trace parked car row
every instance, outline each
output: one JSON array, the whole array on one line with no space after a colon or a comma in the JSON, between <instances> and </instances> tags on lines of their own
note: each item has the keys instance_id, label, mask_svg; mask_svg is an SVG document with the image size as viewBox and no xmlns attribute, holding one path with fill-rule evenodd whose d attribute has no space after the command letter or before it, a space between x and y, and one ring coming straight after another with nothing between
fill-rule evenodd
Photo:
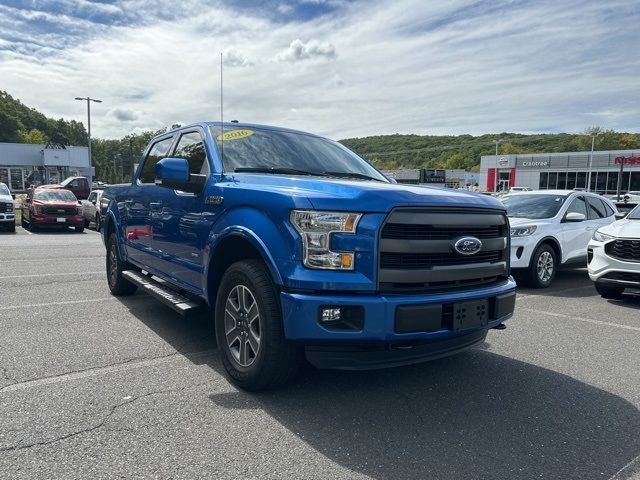
<instances>
[{"instance_id":1,"label":"parked car row","mask_svg":"<svg viewBox=\"0 0 640 480\"><path fill-rule=\"evenodd\" d=\"M590 278L595 282L596 291L606 298L620 298L626 288L640 288L640 205L628 213L620 213L612 201L597 194L586 192L562 190L543 190L508 194L501 198L507 209L511 230L511 269L518 282L536 288L546 288L551 284L559 268L565 266L587 266Z\"/></svg>"}]
</instances>

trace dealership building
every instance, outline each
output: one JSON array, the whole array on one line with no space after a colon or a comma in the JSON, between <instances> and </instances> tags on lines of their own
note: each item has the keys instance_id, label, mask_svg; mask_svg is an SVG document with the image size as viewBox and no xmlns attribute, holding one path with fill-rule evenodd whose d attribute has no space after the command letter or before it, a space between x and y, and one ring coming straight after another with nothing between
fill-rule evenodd
<instances>
[{"instance_id":1,"label":"dealership building","mask_svg":"<svg viewBox=\"0 0 640 480\"><path fill-rule=\"evenodd\" d=\"M90 164L87 147L71 146L65 146L57 144L30 144L0 143L0 182L7 184L12 193L18 193L25 192L29 185L38 184L58 183L70 176L89 176L92 171Z\"/></svg>"},{"instance_id":2,"label":"dealership building","mask_svg":"<svg viewBox=\"0 0 640 480\"><path fill-rule=\"evenodd\" d=\"M506 191L511 187L528 187L535 190L542 189L586 189L591 152L566 152L564 153L553 153L482 156L480 168L480 188L484 191ZM640 191L640 150L614 150L612 151L594 151L591 163L591 190L604 194L616 194L618 178L622 167L622 177L621 192Z\"/></svg>"}]
</instances>

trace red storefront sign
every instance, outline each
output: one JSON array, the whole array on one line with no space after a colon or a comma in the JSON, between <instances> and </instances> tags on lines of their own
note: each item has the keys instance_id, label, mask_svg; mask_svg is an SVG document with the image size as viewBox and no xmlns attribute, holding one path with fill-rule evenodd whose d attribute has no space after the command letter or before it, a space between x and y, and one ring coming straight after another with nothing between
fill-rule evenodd
<instances>
[{"instance_id":1,"label":"red storefront sign","mask_svg":"<svg viewBox=\"0 0 640 480\"><path fill-rule=\"evenodd\" d=\"M619 165L624 162L625 165L640 165L640 157L615 157L614 162L615 164Z\"/></svg>"}]
</instances>

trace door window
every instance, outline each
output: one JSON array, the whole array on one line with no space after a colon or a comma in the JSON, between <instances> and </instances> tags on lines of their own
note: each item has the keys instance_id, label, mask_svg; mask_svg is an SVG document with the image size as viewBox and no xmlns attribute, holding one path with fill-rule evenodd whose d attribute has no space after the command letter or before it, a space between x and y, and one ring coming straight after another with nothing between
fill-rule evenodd
<instances>
[{"instance_id":1,"label":"door window","mask_svg":"<svg viewBox=\"0 0 640 480\"><path fill-rule=\"evenodd\" d=\"M566 213L579 213L583 214L587 219L588 217L587 209L585 201L583 197L576 197L570 205Z\"/></svg>"},{"instance_id":2,"label":"door window","mask_svg":"<svg viewBox=\"0 0 640 480\"><path fill-rule=\"evenodd\" d=\"M158 161L167 157L170 148L174 137L170 137L154 143L145 159L140 176L140 183L154 183L155 179L155 167Z\"/></svg>"},{"instance_id":3,"label":"door window","mask_svg":"<svg viewBox=\"0 0 640 480\"><path fill-rule=\"evenodd\" d=\"M209 169L204 144L199 132L190 132L182 135L176 147L173 157L186 159L189 165L189 170L190 174L209 174Z\"/></svg>"},{"instance_id":4,"label":"door window","mask_svg":"<svg viewBox=\"0 0 640 480\"><path fill-rule=\"evenodd\" d=\"M589 219L595 219L604 218L608 216L607 214L607 210L602 200L598 198L588 198L589 208Z\"/></svg>"}]
</instances>

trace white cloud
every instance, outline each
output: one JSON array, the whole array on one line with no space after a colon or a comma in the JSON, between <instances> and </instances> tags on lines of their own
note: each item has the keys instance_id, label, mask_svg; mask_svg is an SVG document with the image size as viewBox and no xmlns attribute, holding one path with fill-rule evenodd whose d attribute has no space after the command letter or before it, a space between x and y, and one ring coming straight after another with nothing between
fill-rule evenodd
<instances>
[{"instance_id":1,"label":"white cloud","mask_svg":"<svg viewBox=\"0 0 640 480\"><path fill-rule=\"evenodd\" d=\"M336 56L335 47L329 42L322 43L316 40L310 40L309 42L305 43L299 39L295 39L290 44L287 50L277 55L277 60L291 61L291 62L309 59L316 57L323 57L329 59L335 58Z\"/></svg>"},{"instance_id":2,"label":"white cloud","mask_svg":"<svg viewBox=\"0 0 640 480\"><path fill-rule=\"evenodd\" d=\"M178 11L170 0L119 0L115 5L124 13L145 12L135 24L112 26L74 19L64 12L62 27L73 29L74 37L65 37L63 31L32 33L25 22L38 12L21 12L20 21L12 23L12 12L0 10L0 53L0 76L4 90L48 115L85 121L85 110L73 97L91 95L105 101L92 107L92 131L99 137L116 137L165 125L219 119L219 52L225 52L225 65L240 67L225 69L225 117L307 130L336 138L400 132L438 134L502 132L577 131L595 123L607 128L640 131L640 104L637 80L640 73L640 39L628 33L636 28L640 12L624 1L473 3L469 1L378 0L342 4L339 10L317 18L284 22L248 9L235 10L232 1L203 7L197 0L187 0ZM137 117L123 123L113 114L116 109L134 112Z\"/></svg>"}]
</instances>

